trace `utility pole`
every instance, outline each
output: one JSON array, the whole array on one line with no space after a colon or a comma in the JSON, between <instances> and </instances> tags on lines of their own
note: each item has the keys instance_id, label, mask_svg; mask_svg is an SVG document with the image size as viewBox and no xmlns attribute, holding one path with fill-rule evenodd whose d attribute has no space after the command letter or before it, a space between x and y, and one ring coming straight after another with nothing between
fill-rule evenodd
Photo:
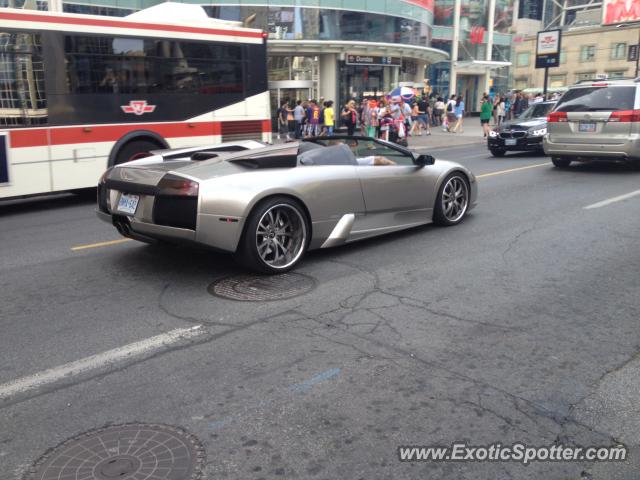
<instances>
[{"instance_id":1,"label":"utility pole","mask_svg":"<svg viewBox=\"0 0 640 480\"><path fill-rule=\"evenodd\" d=\"M449 96L453 94L457 94L457 71L458 50L459 34L460 22L461 0L455 0L454 9L453 31L452 40L450 64Z\"/></svg>"},{"instance_id":2,"label":"utility pole","mask_svg":"<svg viewBox=\"0 0 640 480\"><path fill-rule=\"evenodd\" d=\"M496 0L490 0L489 5L487 32L486 57L486 61L492 61L492 52L494 32L495 10ZM484 80L484 93L489 93L490 87L491 68L487 67Z\"/></svg>"}]
</instances>

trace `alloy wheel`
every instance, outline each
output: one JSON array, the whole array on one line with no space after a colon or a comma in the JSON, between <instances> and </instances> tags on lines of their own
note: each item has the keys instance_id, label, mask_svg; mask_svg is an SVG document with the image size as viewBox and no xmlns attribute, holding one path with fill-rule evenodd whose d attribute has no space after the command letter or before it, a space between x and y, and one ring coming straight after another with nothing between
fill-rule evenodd
<instances>
[{"instance_id":1,"label":"alloy wheel","mask_svg":"<svg viewBox=\"0 0 640 480\"><path fill-rule=\"evenodd\" d=\"M270 267L277 269L286 269L297 261L303 253L307 238L306 225L301 212L292 205L284 204L278 204L269 208L261 217L256 228L256 248L261 260Z\"/></svg>"},{"instance_id":2,"label":"alloy wheel","mask_svg":"<svg viewBox=\"0 0 640 480\"><path fill-rule=\"evenodd\" d=\"M447 182L442 192L442 211L447 220L451 222L456 222L462 218L467 210L469 197L469 192L467 184L461 177L453 176Z\"/></svg>"}]
</instances>

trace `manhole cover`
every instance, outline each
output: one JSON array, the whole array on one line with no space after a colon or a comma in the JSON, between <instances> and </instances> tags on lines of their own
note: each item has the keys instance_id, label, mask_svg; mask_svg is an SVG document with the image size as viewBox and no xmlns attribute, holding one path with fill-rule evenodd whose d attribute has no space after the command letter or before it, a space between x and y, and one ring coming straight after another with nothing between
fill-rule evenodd
<instances>
[{"instance_id":1,"label":"manhole cover","mask_svg":"<svg viewBox=\"0 0 640 480\"><path fill-rule=\"evenodd\" d=\"M199 479L205 459L204 449L197 439L183 430L173 427L161 425L129 424L107 427L80 435L65 442L45 454L24 479L45 480L76 479L81 480L192 480Z\"/></svg>"},{"instance_id":2,"label":"manhole cover","mask_svg":"<svg viewBox=\"0 0 640 480\"><path fill-rule=\"evenodd\" d=\"M286 299L301 295L311 290L315 285L315 281L310 277L296 273L282 273L284 274L269 276L247 275L243 275L224 278L215 282L209 286L209 292L214 295L230 299L244 301L268 301Z\"/></svg>"}]
</instances>

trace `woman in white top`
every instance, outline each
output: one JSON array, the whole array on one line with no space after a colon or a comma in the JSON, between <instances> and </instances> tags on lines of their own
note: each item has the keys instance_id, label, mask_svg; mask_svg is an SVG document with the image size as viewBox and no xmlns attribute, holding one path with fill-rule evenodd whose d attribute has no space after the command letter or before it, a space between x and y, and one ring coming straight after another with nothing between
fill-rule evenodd
<instances>
[{"instance_id":1,"label":"woman in white top","mask_svg":"<svg viewBox=\"0 0 640 480\"><path fill-rule=\"evenodd\" d=\"M506 111L505 110L505 103L504 98L500 97L499 102L497 104L497 122L498 126L500 126L504 120Z\"/></svg>"}]
</instances>

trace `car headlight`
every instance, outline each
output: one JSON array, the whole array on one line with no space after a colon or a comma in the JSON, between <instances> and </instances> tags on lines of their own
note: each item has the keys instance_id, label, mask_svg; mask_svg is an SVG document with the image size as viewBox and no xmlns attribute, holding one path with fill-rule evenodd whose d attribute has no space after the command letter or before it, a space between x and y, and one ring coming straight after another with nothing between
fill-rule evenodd
<instances>
[{"instance_id":1,"label":"car headlight","mask_svg":"<svg viewBox=\"0 0 640 480\"><path fill-rule=\"evenodd\" d=\"M532 136L543 136L547 133L547 129L546 127L544 128L532 130L529 130L529 134Z\"/></svg>"},{"instance_id":2,"label":"car headlight","mask_svg":"<svg viewBox=\"0 0 640 480\"><path fill-rule=\"evenodd\" d=\"M491 137L496 137L500 134L498 132L494 130L490 130L489 135Z\"/></svg>"}]
</instances>

